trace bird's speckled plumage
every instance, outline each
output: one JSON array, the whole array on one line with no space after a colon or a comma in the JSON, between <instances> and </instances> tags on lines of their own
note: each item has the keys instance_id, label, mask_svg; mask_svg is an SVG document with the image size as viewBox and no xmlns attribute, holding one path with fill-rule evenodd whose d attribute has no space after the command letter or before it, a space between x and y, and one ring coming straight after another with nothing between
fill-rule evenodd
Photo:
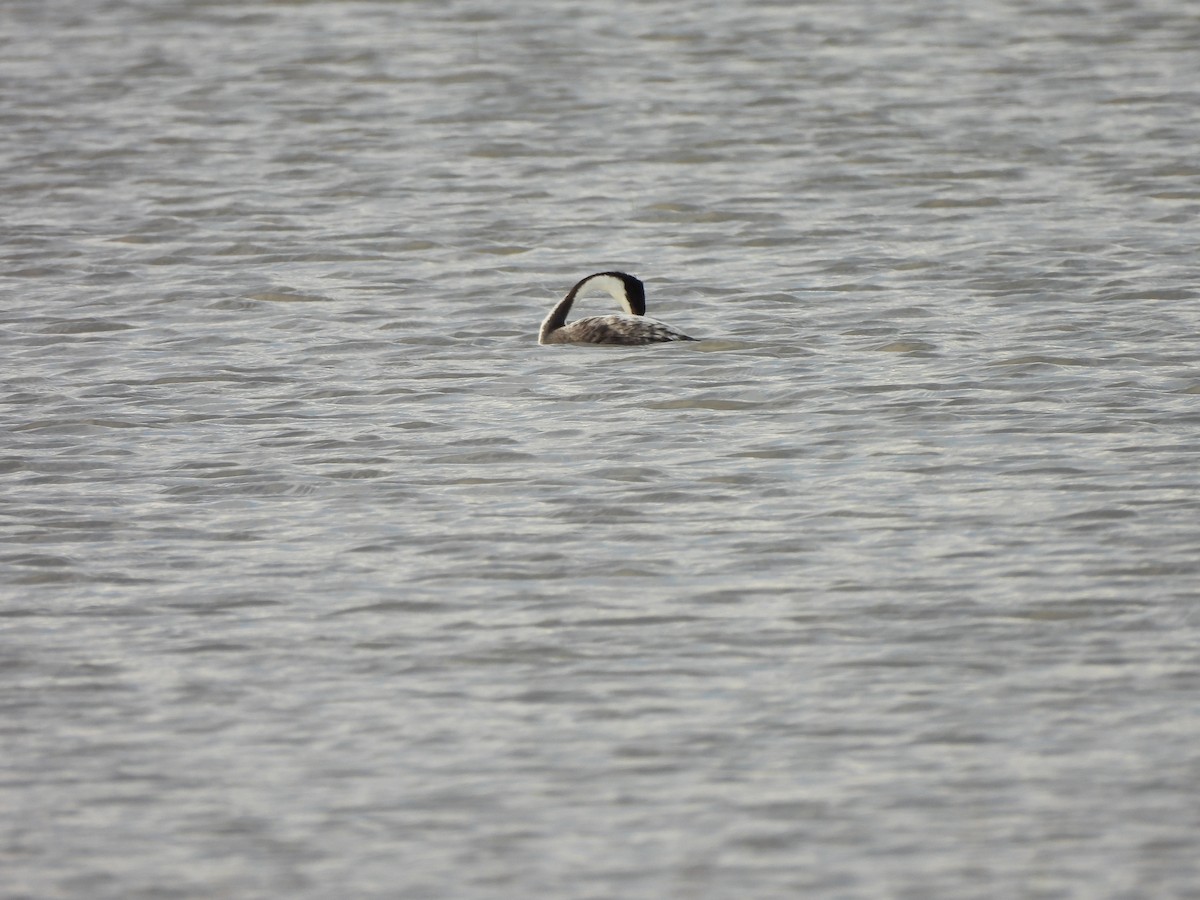
<instances>
[{"instance_id":1,"label":"bird's speckled plumage","mask_svg":"<svg viewBox=\"0 0 1200 900\"><path fill-rule=\"evenodd\" d=\"M645 295L643 283L632 275L620 272L603 272L590 275L578 282L542 321L538 343L580 343L634 345L675 341L690 341L697 340L667 324L645 316ZM606 292L621 304L625 314L590 317L578 320L568 325L566 319L574 301L588 293Z\"/></svg>"}]
</instances>

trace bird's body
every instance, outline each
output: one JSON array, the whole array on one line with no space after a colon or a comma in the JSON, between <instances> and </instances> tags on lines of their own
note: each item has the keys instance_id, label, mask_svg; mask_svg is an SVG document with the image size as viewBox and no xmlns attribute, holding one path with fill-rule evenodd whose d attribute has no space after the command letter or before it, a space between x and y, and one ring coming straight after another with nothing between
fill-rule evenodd
<instances>
[{"instance_id":1,"label":"bird's body","mask_svg":"<svg viewBox=\"0 0 1200 900\"><path fill-rule=\"evenodd\" d=\"M602 272L588 276L577 283L544 319L539 334L539 343L582 343L627 345L696 340L670 325L645 316L645 293L643 283L633 276L620 272ZM621 306L625 314L589 317L567 324L566 318L575 300L587 294L597 292L609 293Z\"/></svg>"}]
</instances>

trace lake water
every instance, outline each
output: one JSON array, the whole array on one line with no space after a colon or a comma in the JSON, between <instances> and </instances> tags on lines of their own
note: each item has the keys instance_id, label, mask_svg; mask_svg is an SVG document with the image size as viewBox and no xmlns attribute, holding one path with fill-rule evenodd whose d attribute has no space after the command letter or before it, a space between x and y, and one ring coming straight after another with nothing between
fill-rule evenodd
<instances>
[{"instance_id":1,"label":"lake water","mask_svg":"<svg viewBox=\"0 0 1200 900\"><path fill-rule=\"evenodd\" d=\"M974 0L960 4L742 0L299 2L8 0L0 9L0 435L0 898L136 898L1101 898L1200 897L1200 12L1187 0ZM537 346L539 320L578 278L611 268L646 280L650 312L704 341L639 348ZM613 312L607 298L581 301L575 313Z\"/></svg>"}]
</instances>

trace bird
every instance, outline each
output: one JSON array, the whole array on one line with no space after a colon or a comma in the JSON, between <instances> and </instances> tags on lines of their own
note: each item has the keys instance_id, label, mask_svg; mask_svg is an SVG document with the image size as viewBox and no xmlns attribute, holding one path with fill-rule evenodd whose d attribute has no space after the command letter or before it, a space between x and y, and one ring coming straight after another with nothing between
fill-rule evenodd
<instances>
[{"instance_id":1,"label":"bird","mask_svg":"<svg viewBox=\"0 0 1200 900\"><path fill-rule=\"evenodd\" d=\"M678 341L697 341L670 325L645 316L645 291L643 283L637 278L624 272L606 271L589 275L577 282L541 323L538 340L540 344L573 343L634 345ZM625 313L584 318L567 324L566 319L575 300L589 294L606 292L619 303Z\"/></svg>"}]
</instances>

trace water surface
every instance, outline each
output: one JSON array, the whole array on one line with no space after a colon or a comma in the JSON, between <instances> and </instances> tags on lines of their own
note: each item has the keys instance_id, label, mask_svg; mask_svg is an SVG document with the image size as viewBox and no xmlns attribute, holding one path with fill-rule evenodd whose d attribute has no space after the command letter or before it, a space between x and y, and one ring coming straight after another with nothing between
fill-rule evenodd
<instances>
[{"instance_id":1,"label":"water surface","mask_svg":"<svg viewBox=\"0 0 1200 900\"><path fill-rule=\"evenodd\" d=\"M1200 207L1200 17L1184 2L877 4L625 1L601 6L541 2L9 2L0 13L0 374L0 682L4 897L1142 898L1199 896L1200 438L1196 220ZM653 348L537 347L537 322L580 276L615 267L646 279L651 313L706 341Z\"/></svg>"}]
</instances>

